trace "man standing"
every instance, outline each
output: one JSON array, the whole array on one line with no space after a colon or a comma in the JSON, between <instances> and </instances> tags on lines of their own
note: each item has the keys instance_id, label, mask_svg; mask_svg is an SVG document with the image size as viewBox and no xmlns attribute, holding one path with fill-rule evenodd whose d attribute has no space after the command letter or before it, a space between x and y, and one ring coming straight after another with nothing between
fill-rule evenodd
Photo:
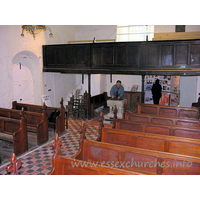
<instances>
[{"instance_id":1,"label":"man standing","mask_svg":"<svg viewBox=\"0 0 200 200\"><path fill-rule=\"evenodd\" d=\"M119 80L117 80L116 84L112 86L111 91L110 89L110 94L112 99L121 99L123 97L124 93L124 88L121 84L121 81Z\"/></svg>"},{"instance_id":2,"label":"man standing","mask_svg":"<svg viewBox=\"0 0 200 200\"><path fill-rule=\"evenodd\" d=\"M162 95L161 93L162 91L161 85L159 84L159 80L158 78L154 84L153 83L152 90L153 100L154 104L159 104L159 101Z\"/></svg>"}]
</instances>

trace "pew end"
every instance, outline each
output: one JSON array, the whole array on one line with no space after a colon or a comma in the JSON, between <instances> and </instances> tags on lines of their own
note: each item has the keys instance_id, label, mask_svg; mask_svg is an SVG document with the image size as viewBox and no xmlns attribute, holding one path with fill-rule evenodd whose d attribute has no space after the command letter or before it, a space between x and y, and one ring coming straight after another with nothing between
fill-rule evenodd
<instances>
[{"instance_id":1,"label":"pew end","mask_svg":"<svg viewBox=\"0 0 200 200\"><path fill-rule=\"evenodd\" d=\"M102 131L102 129L104 126L103 120L104 122L103 112L101 111L99 119L99 126L98 139L97 137L96 141L101 141Z\"/></svg>"},{"instance_id":2,"label":"pew end","mask_svg":"<svg viewBox=\"0 0 200 200\"><path fill-rule=\"evenodd\" d=\"M20 160L17 160L17 159L14 153L12 153L11 158L10 160L11 164L7 165L6 169L7 173L10 173L10 175L18 175L19 173L19 171L18 171L22 166L22 164Z\"/></svg>"},{"instance_id":3,"label":"pew end","mask_svg":"<svg viewBox=\"0 0 200 200\"><path fill-rule=\"evenodd\" d=\"M86 133L86 127L84 122L81 123L81 129L80 127L79 131L81 135L80 134L79 147L79 151L74 155L74 159L80 159L81 160L83 156L83 150L84 140L86 140L85 131Z\"/></svg>"}]
</instances>

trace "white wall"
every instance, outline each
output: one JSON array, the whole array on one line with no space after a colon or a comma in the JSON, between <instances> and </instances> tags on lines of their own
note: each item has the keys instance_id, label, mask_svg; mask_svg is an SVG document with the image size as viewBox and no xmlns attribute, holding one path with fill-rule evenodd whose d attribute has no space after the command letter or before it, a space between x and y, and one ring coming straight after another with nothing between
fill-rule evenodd
<instances>
[{"instance_id":1,"label":"white wall","mask_svg":"<svg viewBox=\"0 0 200 200\"><path fill-rule=\"evenodd\" d=\"M94 36L96 39L97 40L112 39L116 39L116 25L77 25L76 28L76 40L93 40Z\"/></svg>"},{"instance_id":2,"label":"white wall","mask_svg":"<svg viewBox=\"0 0 200 200\"><path fill-rule=\"evenodd\" d=\"M181 76L180 79L180 106L187 107L191 107L192 103L195 102L196 102L197 86L197 78L199 77L195 76Z\"/></svg>"},{"instance_id":3,"label":"white wall","mask_svg":"<svg viewBox=\"0 0 200 200\"><path fill-rule=\"evenodd\" d=\"M49 31L41 32L34 40L31 34L24 32L24 37L20 37L21 31L21 25L0 25L0 41L1 45L0 52L0 79L1 85L0 96L1 94L0 103L0 107L11 108L13 99L12 65L17 62L21 62L25 64L32 72L33 80L35 85L34 90L34 104L41 104L41 95L45 94L47 90L44 90L43 80L43 76L45 76L45 83L49 89L52 84L55 87L51 87L51 91L50 96L53 106L58 106L62 95L64 98L67 92L75 83L76 75L62 75L55 73L42 73L43 66L42 57L42 45L49 44L57 44L68 43L69 40L74 40L75 38L76 26L48 26L52 29L53 36L51 39L49 36ZM33 54L36 58L37 62L33 61L32 56ZM25 54L31 51L30 55ZM52 80L54 80L54 85L52 81Z\"/></svg>"}]
</instances>

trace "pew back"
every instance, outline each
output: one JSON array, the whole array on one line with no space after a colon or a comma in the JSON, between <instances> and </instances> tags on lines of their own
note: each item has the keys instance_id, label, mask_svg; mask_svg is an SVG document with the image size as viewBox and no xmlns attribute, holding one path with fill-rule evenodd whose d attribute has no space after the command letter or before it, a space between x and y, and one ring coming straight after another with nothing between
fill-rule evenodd
<instances>
[{"instance_id":1,"label":"pew back","mask_svg":"<svg viewBox=\"0 0 200 200\"><path fill-rule=\"evenodd\" d=\"M168 136L155 134L145 133L130 131L126 131L118 129L104 128L102 130L101 142L103 142L121 145L134 147L147 149L152 150L167 152L179 154L192 156L196 157L200 157L200 140L193 139L187 138L183 138L172 136Z\"/></svg>"},{"instance_id":2,"label":"pew back","mask_svg":"<svg viewBox=\"0 0 200 200\"><path fill-rule=\"evenodd\" d=\"M111 168L107 167L108 168L104 168L97 164L93 165L89 162L73 159L58 155L57 154L56 160L54 163L54 167L50 173L48 174L51 175L140 175L141 173L127 171L127 170Z\"/></svg>"},{"instance_id":3,"label":"pew back","mask_svg":"<svg viewBox=\"0 0 200 200\"><path fill-rule=\"evenodd\" d=\"M159 134L164 135L168 135L180 137L192 138L196 139L200 139L200 128L198 127L184 127L176 125L171 125L167 124L162 125L154 123L138 121L134 121L121 119L117 119L116 122L116 129L118 129L134 131L149 133Z\"/></svg>"},{"instance_id":4,"label":"pew back","mask_svg":"<svg viewBox=\"0 0 200 200\"><path fill-rule=\"evenodd\" d=\"M141 121L156 123L161 124L169 124L185 126L198 127L200 127L200 120L198 119L187 118L171 117L162 116L146 114L130 113L126 112L125 117L126 120Z\"/></svg>"},{"instance_id":5,"label":"pew back","mask_svg":"<svg viewBox=\"0 0 200 200\"><path fill-rule=\"evenodd\" d=\"M142 113L158 115L174 117L188 118L192 118L197 119L199 118L199 109L197 108L180 107L176 106L172 106L160 105L150 104L138 103L136 111L138 113Z\"/></svg>"},{"instance_id":6,"label":"pew back","mask_svg":"<svg viewBox=\"0 0 200 200\"><path fill-rule=\"evenodd\" d=\"M40 145L48 141L49 138L48 133L48 120L46 114L47 113L43 113L31 112L27 111L24 113L25 115L27 126L27 130L31 132L36 132L37 134L37 144ZM20 110L10 109L0 108L0 116L6 117L9 118L16 119L20 120L21 118L20 114L21 112Z\"/></svg>"},{"instance_id":7,"label":"pew back","mask_svg":"<svg viewBox=\"0 0 200 200\"><path fill-rule=\"evenodd\" d=\"M60 103L61 105L61 107L45 107L45 111L44 108L44 104L43 106L39 105L28 104L22 103L18 103L17 101L13 101L12 104L12 109L21 110L22 108L23 107L25 111L27 111L39 113L45 113L47 115L47 119L54 110L58 110L60 111L60 115L56 117L56 131L58 134L62 134L65 130L65 109L63 105L63 98L62 98ZM66 117L66 125L68 119ZM49 124L51 124L50 122Z\"/></svg>"},{"instance_id":8,"label":"pew back","mask_svg":"<svg viewBox=\"0 0 200 200\"><path fill-rule=\"evenodd\" d=\"M28 143L27 130L27 126L26 121L23 117L21 120L12 119L3 117L0 117L0 139L13 142L14 153L17 155L19 155L27 151L28 149Z\"/></svg>"},{"instance_id":9,"label":"pew back","mask_svg":"<svg viewBox=\"0 0 200 200\"><path fill-rule=\"evenodd\" d=\"M154 151L145 149L141 149L133 147L128 147L120 145L117 145L94 141L84 140L83 143L82 156L77 155L73 158L79 157L78 158L84 161L99 162L105 166L120 168L130 171L133 171L146 174L157 174L170 175L183 174L181 175L190 174L200 174L200 158L163 152Z\"/></svg>"}]
</instances>

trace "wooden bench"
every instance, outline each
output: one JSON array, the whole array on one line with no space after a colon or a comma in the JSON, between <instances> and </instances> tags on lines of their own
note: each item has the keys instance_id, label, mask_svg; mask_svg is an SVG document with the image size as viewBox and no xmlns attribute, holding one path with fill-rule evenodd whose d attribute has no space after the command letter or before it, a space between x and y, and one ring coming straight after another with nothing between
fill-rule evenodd
<instances>
[{"instance_id":1,"label":"wooden bench","mask_svg":"<svg viewBox=\"0 0 200 200\"><path fill-rule=\"evenodd\" d=\"M43 144L48 141L49 138L48 133L48 121L46 111L46 107L44 103L43 108L43 113L32 112L26 111L24 113L27 125L27 131L33 132L37 133L37 144L39 145ZM20 114L21 112L20 110L10 109L0 108L0 116L14 119L19 119L21 118Z\"/></svg>"},{"instance_id":2,"label":"wooden bench","mask_svg":"<svg viewBox=\"0 0 200 200\"><path fill-rule=\"evenodd\" d=\"M13 142L14 152L16 155L20 155L28 150L28 143L27 130L27 126L23 111L21 113L21 119L19 120L2 117L0 117L0 139L8 141Z\"/></svg>"},{"instance_id":3,"label":"wooden bench","mask_svg":"<svg viewBox=\"0 0 200 200\"><path fill-rule=\"evenodd\" d=\"M158 115L165 116L175 117L186 118L191 118L198 119L199 117L199 109L197 108L180 107L176 106L172 106L160 105L150 104L138 103L137 106L137 108L135 112L141 114L141 113Z\"/></svg>"},{"instance_id":4,"label":"wooden bench","mask_svg":"<svg viewBox=\"0 0 200 200\"><path fill-rule=\"evenodd\" d=\"M90 97L91 113L91 118L94 118L94 109L98 108L102 106L107 107L107 100L110 98L107 96L107 92L103 92L103 93ZM84 95L85 109L89 109L87 108L88 106L88 93L85 91Z\"/></svg>"},{"instance_id":5,"label":"wooden bench","mask_svg":"<svg viewBox=\"0 0 200 200\"><path fill-rule=\"evenodd\" d=\"M174 175L195 175L200 174L200 158L196 157L189 156L169 153L137 148L135 147L128 147L126 146L107 143L88 140L86 140L85 133L85 127L81 127L82 131L81 137L79 143L79 152L73 157L76 159L89 162L97 162L103 164L105 166L112 166L115 168L121 168L127 170L141 173L145 174Z\"/></svg>"},{"instance_id":6,"label":"wooden bench","mask_svg":"<svg viewBox=\"0 0 200 200\"><path fill-rule=\"evenodd\" d=\"M151 133L157 134L174 136L181 137L191 138L196 139L200 139L200 128L198 127L186 127L175 125L163 124L159 124L148 122L136 121L120 119L117 119L116 121L116 125L114 126L116 129L120 129L134 131L140 132Z\"/></svg>"},{"instance_id":7,"label":"wooden bench","mask_svg":"<svg viewBox=\"0 0 200 200\"><path fill-rule=\"evenodd\" d=\"M65 131L65 109L63 105L63 99L62 97L60 103L61 107L60 108L54 107L46 107L47 118L49 117L52 112L52 111L56 110L56 109L60 111L60 115L56 118L56 133L61 134ZM39 105L30 104L18 103L17 101L13 101L12 104L12 109L21 110L21 109L23 106L25 111L26 111L42 113L43 111L43 106ZM49 123L49 125L51 124L53 123ZM67 117L66 120L68 119ZM67 122L66 123L67 125Z\"/></svg>"},{"instance_id":8,"label":"wooden bench","mask_svg":"<svg viewBox=\"0 0 200 200\"><path fill-rule=\"evenodd\" d=\"M115 144L127 146L140 148L158 151L166 152L185 155L197 157L200 157L200 140L188 138L182 138L173 136L157 135L159 134L144 133L132 131L108 128L102 128L102 131L100 131L101 136L98 137L101 138L100 142L110 143Z\"/></svg>"},{"instance_id":9,"label":"wooden bench","mask_svg":"<svg viewBox=\"0 0 200 200\"><path fill-rule=\"evenodd\" d=\"M182 126L200 127L200 120L198 119L187 118L171 117L163 116L159 115L142 114L126 112L125 114L125 118L126 120L141 121L154 123L163 124L181 125Z\"/></svg>"},{"instance_id":10,"label":"wooden bench","mask_svg":"<svg viewBox=\"0 0 200 200\"><path fill-rule=\"evenodd\" d=\"M97 164L93 165L89 162L87 162L75 159L69 158L62 156L62 154L60 150L60 146L62 145L62 141L58 138L58 134L56 134L55 137L55 141L53 145L53 146L55 153L52 158L52 169L49 175L138 175L141 173L132 172L125 170L121 169L109 168L104 168Z\"/></svg>"}]
</instances>

